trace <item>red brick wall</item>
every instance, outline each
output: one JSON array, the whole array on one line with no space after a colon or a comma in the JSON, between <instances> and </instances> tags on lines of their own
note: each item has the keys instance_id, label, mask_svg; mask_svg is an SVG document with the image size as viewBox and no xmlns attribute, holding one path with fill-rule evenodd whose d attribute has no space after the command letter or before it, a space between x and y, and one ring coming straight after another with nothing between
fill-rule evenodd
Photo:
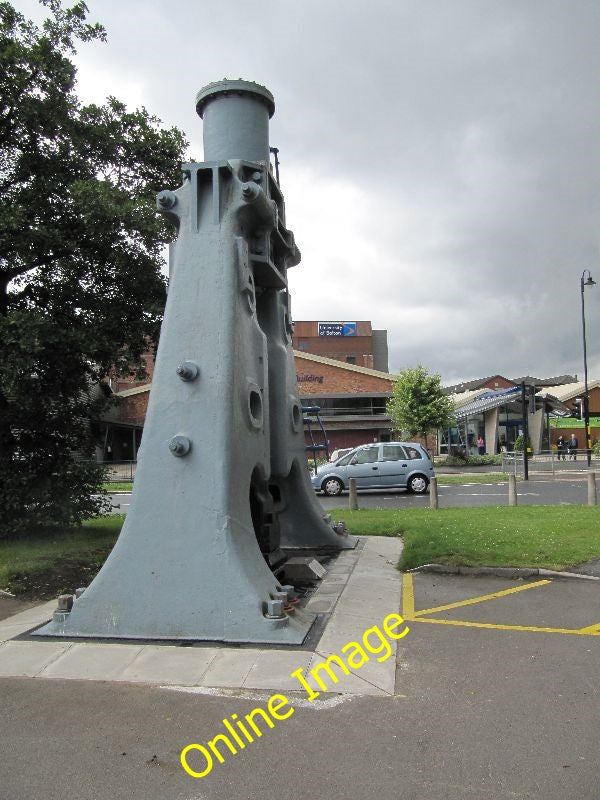
<instances>
[{"instance_id":1,"label":"red brick wall","mask_svg":"<svg viewBox=\"0 0 600 800\"><path fill-rule=\"evenodd\" d=\"M317 396L331 394L360 394L387 393L391 394L393 380L361 373L335 366L327 365L305 359L300 356L296 356L296 371L298 378L298 389L301 396ZM307 376L313 380L302 380L302 376Z\"/></svg>"},{"instance_id":2,"label":"red brick wall","mask_svg":"<svg viewBox=\"0 0 600 800\"><path fill-rule=\"evenodd\" d=\"M121 422L143 425L145 419L149 396L149 391L133 395L120 399L118 409L118 417Z\"/></svg>"},{"instance_id":3,"label":"red brick wall","mask_svg":"<svg viewBox=\"0 0 600 800\"><path fill-rule=\"evenodd\" d=\"M512 388L516 386L516 384L500 375L497 375L490 378L483 384L481 388L498 389Z\"/></svg>"},{"instance_id":4,"label":"red brick wall","mask_svg":"<svg viewBox=\"0 0 600 800\"><path fill-rule=\"evenodd\" d=\"M346 362L349 355L353 356L355 365L373 368L373 356L372 327L370 321L357 321L357 335L353 337L327 337L318 335L318 321L302 321L294 323L293 345L294 349Z\"/></svg>"}]
</instances>

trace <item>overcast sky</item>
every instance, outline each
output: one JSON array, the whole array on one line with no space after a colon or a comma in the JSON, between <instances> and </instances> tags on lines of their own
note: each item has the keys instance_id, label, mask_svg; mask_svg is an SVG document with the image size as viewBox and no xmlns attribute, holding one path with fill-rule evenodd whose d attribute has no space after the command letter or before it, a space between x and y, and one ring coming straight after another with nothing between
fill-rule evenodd
<instances>
[{"instance_id":1,"label":"overcast sky","mask_svg":"<svg viewBox=\"0 0 600 800\"><path fill-rule=\"evenodd\" d=\"M276 112L271 124L271 145L279 147L288 223L302 252L302 263L289 272L294 319L368 321L388 331L391 372L420 363L441 374L444 383L499 373L510 376L583 374L580 276L587 267L599 283L585 292L590 377L600 376L600 0L343 0L269 0L205 2L194 0L88 0L90 20L104 23L109 42L80 45L78 93L83 101L100 101L110 93L132 106L141 105L187 134L191 158L202 159L202 124L195 112L195 92L214 80L239 77L265 84L275 96ZM29 16L41 16L35 0L16 0L15 5Z\"/></svg>"}]
</instances>

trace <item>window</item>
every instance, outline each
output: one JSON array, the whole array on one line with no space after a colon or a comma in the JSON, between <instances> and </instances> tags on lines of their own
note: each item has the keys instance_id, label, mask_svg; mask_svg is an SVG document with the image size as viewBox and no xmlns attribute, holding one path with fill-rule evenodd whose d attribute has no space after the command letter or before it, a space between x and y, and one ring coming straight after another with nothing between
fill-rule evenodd
<instances>
[{"instance_id":1,"label":"window","mask_svg":"<svg viewBox=\"0 0 600 800\"><path fill-rule=\"evenodd\" d=\"M407 458L413 460L418 459L422 459L424 456L420 451L415 448L409 447L406 448Z\"/></svg>"},{"instance_id":2,"label":"window","mask_svg":"<svg viewBox=\"0 0 600 800\"><path fill-rule=\"evenodd\" d=\"M383 461L397 461L406 459L407 457L405 453L404 448L399 445L383 445Z\"/></svg>"},{"instance_id":3,"label":"window","mask_svg":"<svg viewBox=\"0 0 600 800\"><path fill-rule=\"evenodd\" d=\"M371 446L359 451L356 455L356 463L360 464L364 464L371 463L378 461L379 450L379 446Z\"/></svg>"}]
</instances>

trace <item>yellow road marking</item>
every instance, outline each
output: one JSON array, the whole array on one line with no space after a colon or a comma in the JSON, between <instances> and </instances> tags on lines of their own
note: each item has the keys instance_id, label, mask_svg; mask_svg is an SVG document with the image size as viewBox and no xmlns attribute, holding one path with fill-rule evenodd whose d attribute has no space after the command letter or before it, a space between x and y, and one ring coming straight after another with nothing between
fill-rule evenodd
<instances>
[{"instance_id":1,"label":"yellow road marking","mask_svg":"<svg viewBox=\"0 0 600 800\"><path fill-rule=\"evenodd\" d=\"M446 625L470 627L489 629L494 629L512 631L521 631L551 633L579 635L596 636L600 636L600 630L591 631L587 629L570 629L543 627L510 625L449 620L441 620L433 618L418 618L411 620L414 622L419 622Z\"/></svg>"},{"instance_id":2,"label":"yellow road marking","mask_svg":"<svg viewBox=\"0 0 600 800\"><path fill-rule=\"evenodd\" d=\"M407 621L435 624L498 630L552 633L572 635L600 636L600 623L578 629L512 625L474 622L458 620L435 619L423 615L494 599L528 589L553 583L549 580L544 580L470 599L432 608L415 611L414 586L413 575L409 573L404 573L402 593L403 603L403 618Z\"/></svg>"},{"instance_id":3,"label":"yellow road marking","mask_svg":"<svg viewBox=\"0 0 600 800\"><path fill-rule=\"evenodd\" d=\"M473 598L444 605L422 610L415 612L415 616L420 616L432 613L439 612L455 608L482 602L492 599L524 591L529 589L534 588L551 583L551 581L546 579L516 587ZM414 607L414 598L413 600L413 609Z\"/></svg>"},{"instance_id":4,"label":"yellow road marking","mask_svg":"<svg viewBox=\"0 0 600 800\"><path fill-rule=\"evenodd\" d=\"M584 628L580 628L580 633L593 634L600 634L600 623L596 623L592 625Z\"/></svg>"},{"instance_id":5,"label":"yellow road marking","mask_svg":"<svg viewBox=\"0 0 600 800\"><path fill-rule=\"evenodd\" d=\"M415 619L414 596L413 576L409 573L403 573L402 597L403 603L403 614L404 619Z\"/></svg>"}]
</instances>

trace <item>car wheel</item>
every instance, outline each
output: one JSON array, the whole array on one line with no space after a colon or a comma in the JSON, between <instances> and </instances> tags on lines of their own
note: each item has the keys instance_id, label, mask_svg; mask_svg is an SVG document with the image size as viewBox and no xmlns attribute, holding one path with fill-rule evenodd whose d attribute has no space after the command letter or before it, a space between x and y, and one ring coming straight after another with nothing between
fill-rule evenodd
<instances>
[{"instance_id":1,"label":"car wheel","mask_svg":"<svg viewBox=\"0 0 600 800\"><path fill-rule=\"evenodd\" d=\"M343 489L343 484L338 478L332 477L325 480L322 485L322 489L325 494L329 496L339 496Z\"/></svg>"},{"instance_id":2,"label":"car wheel","mask_svg":"<svg viewBox=\"0 0 600 800\"><path fill-rule=\"evenodd\" d=\"M408 490L412 493L418 494L422 494L426 492L428 488L429 482L425 476L417 474L419 475L413 475L409 480L407 486Z\"/></svg>"}]
</instances>

